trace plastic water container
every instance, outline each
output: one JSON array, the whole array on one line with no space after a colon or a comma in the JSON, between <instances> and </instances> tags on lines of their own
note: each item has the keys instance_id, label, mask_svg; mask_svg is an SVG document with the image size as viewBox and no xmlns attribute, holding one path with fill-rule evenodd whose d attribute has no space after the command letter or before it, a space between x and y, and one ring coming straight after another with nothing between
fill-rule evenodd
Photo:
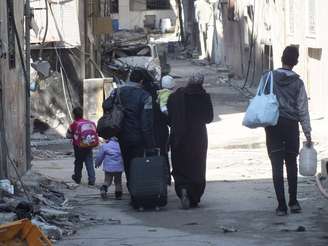
<instances>
[{"instance_id":1,"label":"plastic water container","mask_svg":"<svg viewBox=\"0 0 328 246\"><path fill-rule=\"evenodd\" d=\"M299 171L302 176L315 176L317 169L317 153L313 146L309 147L306 146L306 142L303 142L303 146L300 152L299 161Z\"/></svg>"},{"instance_id":2,"label":"plastic water container","mask_svg":"<svg viewBox=\"0 0 328 246\"><path fill-rule=\"evenodd\" d=\"M113 19L112 22L112 27L114 31L114 32L119 31L119 20L115 19Z\"/></svg>"},{"instance_id":3,"label":"plastic water container","mask_svg":"<svg viewBox=\"0 0 328 246\"><path fill-rule=\"evenodd\" d=\"M171 19L169 18L165 18L161 19L161 32L164 33L165 33L171 29Z\"/></svg>"}]
</instances>

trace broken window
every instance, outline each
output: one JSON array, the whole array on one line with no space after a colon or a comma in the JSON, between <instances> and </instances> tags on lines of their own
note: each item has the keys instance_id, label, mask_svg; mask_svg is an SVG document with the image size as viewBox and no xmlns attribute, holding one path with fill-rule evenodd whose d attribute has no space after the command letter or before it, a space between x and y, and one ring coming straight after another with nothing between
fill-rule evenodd
<instances>
[{"instance_id":1,"label":"broken window","mask_svg":"<svg viewBox=\"0 0 328 246\"><path fill-rule=\"evenodd\" d=\"M118 0L110 0L110 13L112 14L119 13L119 5Z\"/></svg>"},{"instance_id":2,"label":"broken window","mask_svg":"<svg viewBox=\"0 0 328 246\"><path fill-rule=\"evenodd\" d=\"M170 0L147 0L147 9L152 10L158 10L167 9L171 9L171 7Z\"/></svg>"}]
</instances>

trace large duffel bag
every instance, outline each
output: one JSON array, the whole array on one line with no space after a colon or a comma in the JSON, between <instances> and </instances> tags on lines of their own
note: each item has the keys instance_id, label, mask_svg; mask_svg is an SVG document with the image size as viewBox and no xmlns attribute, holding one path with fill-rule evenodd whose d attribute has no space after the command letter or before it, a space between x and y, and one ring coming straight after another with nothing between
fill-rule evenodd
<instances>
[{"instance_id":1,"label":"large duffel bag","mask_svg":"<svg viewBox=\"0 0 328 246\"><path fill-rule=\"evenodd\" d=\"M145 152L145 156L140 158L136 158L131 161L129 171L129 190L131 195L132 205L135 209L140 209L159 208L167 205L167 178L168 174L167 165L165 157L159 155L159 151L156 151L156 155Z\"/></svg>"}]
</instances>

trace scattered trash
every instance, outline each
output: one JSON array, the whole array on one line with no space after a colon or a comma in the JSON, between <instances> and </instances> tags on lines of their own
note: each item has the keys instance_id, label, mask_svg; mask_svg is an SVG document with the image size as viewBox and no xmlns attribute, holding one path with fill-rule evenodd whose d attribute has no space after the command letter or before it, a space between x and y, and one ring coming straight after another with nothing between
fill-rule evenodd
<instances>
[{"instance_id":1,"label":"scattered trash","mask_svg":"<svg viewBox=\"0 0 328 246\"><path fill-rule=\"evenodd\" d=\"M229 227L221 226L221 228L224 234L225 233L229 233L238 232L238 229L237 229L233 227Z\"/></svg>"},{"instance_id":2,"label":"scattered trash","mask_svg":"<svg viewBox=\"0 0 328 246\"><path fill-rule=\"evenodd\" d=\"M296 232L305 232L306 230L307 229L303 226L299 226L296 230Z\"/></svg>"},{"instance_id":3,"label":"scattered trash","mask_svg":"<svg viewBox=\"0 0 328 246\"><path fill-rule=\"evenodd\" d=\"M285 228L279 231L284 232L305 232L306 231L306 227L302 226L300 226L295 229L291 229Z\"/></svg>"},{"instance_id":4,"label":"scattered trash","mask_svg":"<svg viewBox=\"0 0 328 246\"><path fill-rule=\"evenodd\" d=\"M77 184L73 182L62 182L66 187L66 188L70 190L75 190L78 186L79 188L79 184Z\"/></svg>"},{"instance_id":5,"label":"scattered trash","mask_svg":"<svg viewBox=\"0 0 328 246\"><path fill-rule=\"evenodd\" d=\"M120 225L121 224L121 220L119 220L109 219L110 225Z\"/></svg>"},{"instance_id":6,"label":"scattered trash","mask_svg":"<svg viewBox=\"0 0 328 246\"><path fill-rule=\"evenodd\" d=\"M192 222L184 224L186 226L200 225L198 224L200 223L195 222Z\"/></svg>"},{"instance_id":7,"label":"scattered trash","mask_svg":"<svg viewBox=\"0 0 328 246\"><path fill-rule=\"evenodd\" d=\"M59 240L62 238L63 234L62 230L56 226L50 225L46 223L39 221L33 218L32 223L33 224L39 227L47 236L50 240Z\"/></svg>"},{"instance_id":8,"label":"scattered trash","mask_svg":"<svg viewBox=\"0 0 328 246\"><path fill-rule=\"evenodd\" d=\"M14 194L14 187L15 186L11 185L10 180L6 179L2 179L4 180L0 180L0 190L2 190L10 194Z\"/></svg>"},{"instance_id":9,"label":"scattered trash","mask_svg":"<svg viewBox=\"0 0 328 246\"><path fill-rule=\"evenodd\" d=\"M286 223L284 222L277 222L273 223L273 225L286 225Z\"/></svg>"},{"instance_id":10,"label":"scattered trash","mask_svg":"<svg viewBox=\"0 0 328 246\"><path fill-rule=\"evenodd\" d=\"M16 215L18 220L24 219L28 219L31 220L32 216L33 212L34 214L33 204L29 202L22 201L16 206L15 211Z\"/></svg>"},{"instance_id":11,"label":"scattered trash","mask_svg":"<svg viewBox=\"0 0 328 246\"><path fill-rule=\"evenodd\" d=\"M23 196L21 184L16 184L15 194L4 193L1 198L0 203L0 224L12 222L18 219L28 218L32 220L34 224L40 227L51 240L58 240L65 236L67 236L75 234L78 228L84 225L97 224L106 224L108 221L96 219L90 220L88 219L89 215L85 215L86 218L80 218L80 214L73 212L73 209L71 201L65 198L64 193L59 190L66 189L74 189L75 186L68 183L59 182L43 176L43 175L30 171L22 177L25 187L28 191L32 202L27 202ZM110 224L119 224L122 222L118 220L112 220ZM8 181L4 183L8 186Z\"/></svg>"},{"instance_id":12,"label":"scattered trash","mask_svg":"<svg viewBox=\"0 0 328 246\"><path fill-rule=\"evenodd\" d=\"M10 213L0 213L0 224L4 224L15 221L16 219L16 214L12 212L8 212Z\"/></svg>"},{"instance_id":13,"label":"scattered trash","mask_svg":"<svg viewBox=\"0 0 328 246\"><path fill-rule=\"evenodd\" d=\"M41 212L42 216L48 219L59 219L68 217L69 213L65 211L53 209L45 208L41 208Z\"/></svg>"}]
</instances>

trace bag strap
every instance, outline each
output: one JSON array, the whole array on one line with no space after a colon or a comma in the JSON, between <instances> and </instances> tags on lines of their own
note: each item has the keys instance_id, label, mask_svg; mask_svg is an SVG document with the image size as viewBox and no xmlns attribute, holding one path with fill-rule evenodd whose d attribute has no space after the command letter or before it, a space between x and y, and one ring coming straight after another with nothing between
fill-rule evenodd
<instances>
[{"instance_id":1,"label":"bag strap","mask_svg":"<svg viewBox=\"0 0 328 246\"><path fill-rule=\"evenodd\" d=\"M256 95L258 95L258 96L262 94L262 90L264 82L264 76L261 76L261 77L258 87Z\"/></svg>"},{"instance_id":2,"label":"bag strap","mask_svg":"<svg viewBox=\"0 0 328 246\"><path fill-rule=\"evenodd\" d=\"M258 91L259 89L258 95L262 95L265 91L265 90L269 82L270 84L270 92L268 93L273 94L273 74L271 70L266 77L266 79L264 84L263 86L264 77L263 80L261 78L262 83L261 84L261 88L260 85ZM270 83L269 81L270 79Z\"/></svg>"},{"instance_id":3,"label":"bag strap","mask_svg":"<svg viewBox=\"0 0 328 246\"><path fill-rule=\"evenodd\" d=\"M115 89L116 91L115 90L114 103L117 104L122 105L120 94L120 90L119 87Z\"/></svg>"}]
</instances>

